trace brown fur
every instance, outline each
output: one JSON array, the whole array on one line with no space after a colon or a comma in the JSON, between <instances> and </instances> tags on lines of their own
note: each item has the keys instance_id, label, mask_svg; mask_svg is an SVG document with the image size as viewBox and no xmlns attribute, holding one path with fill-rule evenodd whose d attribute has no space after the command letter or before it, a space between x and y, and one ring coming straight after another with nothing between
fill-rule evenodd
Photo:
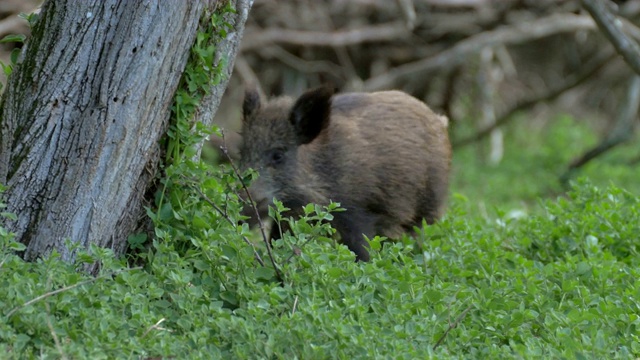
<instances>
[{"instance_id":1,"label":"brown fur","mask_svg":"<svg viewBox=\"0 0 640 360\"><path fill-rule=\"evenodd\" d=\"M423 218L430 224L437 220L442 214L447 193L451 154L446 117L435 114L422 102L402 92L351 93L335 95L328 88L318 88L307 92L295 101L288 97L276 98L262 105L256 92L248 91L243 106L244 114L243 143L241 147L241 166L254 168L260 175L250 189L261 213L265 214L273 196L295 211L308 203L327 204L331 201L338 202L348 211L334 214L333 224L340 234L343 242L357 255L357 259L367 261L369 256L363 234L369 237L380 235L395 238L419 225Z\"/></svg>"}]
</instances>

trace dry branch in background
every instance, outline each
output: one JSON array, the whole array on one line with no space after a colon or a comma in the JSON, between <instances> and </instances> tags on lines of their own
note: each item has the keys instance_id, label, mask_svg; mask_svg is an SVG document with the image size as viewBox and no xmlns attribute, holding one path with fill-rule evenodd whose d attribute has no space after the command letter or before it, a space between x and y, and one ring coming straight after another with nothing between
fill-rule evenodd
<instances>
[{"instance_id":1,"label":"dry branch in background","mask_svg":"<svg viewBox=\"0 0 640 360\"><path fill-rule=\"evenodd\" d=\"M559 33L596 28L591 17L566 14L560 15L553 15L526 23L507 26L491 31L480 33L458 43L452 48L443 51L432 57L400 66L391 70L387 73L367 80L364 84L364 90L371 91L392 88L399 82L409 77L422 76L431 71L438 70L443 71L450 67L459 65L466 60L469 55L477 53L485 47L493 47L499 45L507 45L523 43Z\"/></svg>"},{"instance_id":2,"label":"dry branch in background","mask_svg":"<svg viewBox=\"0 0 640 360\"><path fill-rule=\"evenodd\" d=\"M595 56L575 73L569 75L565 77L557 84L553 84L543 91L534 92L526 97L518 100L500 115L495 122L491 125L466 138L453 142L453 147L461 147L478 141L483 139L495 129L505 124L511 119L513 119L516 113L530 108L538 103L553 100L567 91L583 83L604 67L613 58L614 54L610 51L604 50Z\"/></svg>"},{"instance_id":3,"label":"dry branch in background","mask_svg":"<svg viewBox=\"0 0 640 360\"><path fill-rule=\"evenodd\" d=\"M607 0L582 0L582 4L591 15L596 22L599 28L620 54L628 65L638 74L640 74L640 48L637 43L624 33L622 29L623 25L622 21L616 18L616 16L612 13L608 7L615 5Z\"/></svg>"},{"instance_id":4,"label":"dry branch in background","mask_svg":"<svg viewBox=\"0 0 640 360\"><path fill-rule=\"evenodd\" d=\"M597 145L572 162L569 167L566 173L561 176L561 180L565 182L569 179L572 173L577 169L585 165L585 164L615 147L631 139L634 133L634 123L638 117L638 111L640 108L640 75L636 75L631 79L624 103L619 114L616 119L613 129L607 137Z\"/></svg>"},{"instance_id":5,"label":"dry branch in background","mask_svg":"<svg viewBox=\"0 0 640 360\"><path fill-rule=\"evenodd\" d=\"M254 30L246 34L241 46L243 51L260 48L273 44L288 44L304 46L344 46L376 41L391 41L411 34L402 22L393 22L395 23L368 26L356 29L331 32L305 31L273 28L274 29Z\"/></svg>"}]
</instances>

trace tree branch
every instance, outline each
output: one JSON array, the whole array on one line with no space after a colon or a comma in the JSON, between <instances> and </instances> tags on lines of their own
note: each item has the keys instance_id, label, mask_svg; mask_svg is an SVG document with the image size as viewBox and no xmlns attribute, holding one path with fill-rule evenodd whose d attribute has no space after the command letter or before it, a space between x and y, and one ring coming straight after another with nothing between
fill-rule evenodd
<instances>
[{"instance_id":1,"label":"tree branch","mask_svg":"<svg viewBox=\"0 0 640 360\"><path fill-rule=\"evenodd\" d=\"M325 72L339 78L341 76L340 67L329 61L324 61L320 60L314 61L310 61L302 59L290 53L280 46L276 45L269 46L266 46L257 52L264 58L275 58L279 60L284 64L293 68L302 73Z\"/></svg>"},{"instance_id":2,"label":"tree branch","mask_svg":"<svg viewBox=\"0 0 640 360\"><path fill-rule=\"evenodd\" d=\"M364 89L372 91L395 87L400 81L425 75L430 72L454 67L459 65L467 59L470 54L476 53L483 48L506 44L517 44L546 37L557 33L596 28L595 23L591 17L565 14L555 14L547 17L520 24L502 27L492 31L483 32L461 41L451 48L445 50L434 56L394 68L387 73L367 80L364 84Z\"/></svg>"},{"instance_id":3,"label":"tree branch","mask_svg":"<svg viewBox=\"0 0 640 360\"><path fill-rule=\"evenodd\" d=\"M466 138L452 142L454 148L462 147L481 140L487 136L495 129L503 125L513 118L513 115L518 112L524 110L544 101L549 101L561 95L566 91L575 87L587 80L597 72L614 57L615 53L608 51L604 51L597 55L577 72L565 77L563 81L547 90L518 101L497 118L495 122L491 125Z\"/></svg>"},{"instance_id":4,"label":"tree branch","mask_svg":"<svg viewBox=\"0 0 640 360\"><path fill-rule=\"evenodd\" d=\"M405 37L411 34L407 29L404 22L393 22L387 24L367 26L361 28L334 32L328 32L308 31L284 29L253 29L247 32L241 46L242 51L252 50L276 43L306 46L345 46L377 41L390 41Z\"/></svg>"},{"instance_id":5,"label":"tree branch","mask_svg":"<svg viewBox=\"0 0 640 360\"><path fill-rule=\"evenodd\" d=\"M582 0L583 7L589 12L604 35L613 45L629 66L638 74L640 74L640 46L634 41L622 31L623 22L614 15L606 5L614 5L606 0Z\"/></svg>"},{"instance_id":6,"label":"tree branch","mask_svg":"<svg viewBox=\"0 0 640 360\"><path fill-rule=\"evenodd\" d=\"M615 122L613 131L602 141L597 145L572 162L565 173L560 178L563 183L566 183L575 171L597 157L603 154L614 147L627 141L632 138L634 123L638 116L638 111L640 108L640 75L636 75L630 82L626 98L621 111Z\"/></svg>"}]
</instances>

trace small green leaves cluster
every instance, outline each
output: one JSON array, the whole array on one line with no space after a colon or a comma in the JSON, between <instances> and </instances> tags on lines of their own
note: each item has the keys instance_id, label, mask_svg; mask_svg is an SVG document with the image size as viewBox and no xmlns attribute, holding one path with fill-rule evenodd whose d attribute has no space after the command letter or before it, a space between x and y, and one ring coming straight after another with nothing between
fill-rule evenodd
<instances>
[{"instance_id":1,"label":"small green leaves cluster","mask_svg":"<svg viewBox=\"0 0 640 360\"><path fill-rule=\"evenodd\" d=\"M196 112L203 98L208 94L212 86L219 84L222 79L223 71L227 66L227 62L225 58L217 59L215 52L218 41L226 37L231 25L226 22L224 15L235 11L230 2L226 2L226 4L201 21L201 27L197 33L196 38L172 107L172 123L168 131L167 155L166 159L167 163L178 163L195 155L195 145L201 144L205 137L211 135L212 131L204 127L196 118Z\"/></svg>"},{"instance_id":2,"label":"small green leaves cluster","mask_svg":"<svg viewBox=\"0 0 640 360\"><path fill-rule=\"evenodd\" d=\"M15 48L11 51L10 58L10 63L6 64L0 61L0 66L4 75L8 78L13 71L13 67L17 64L18 59L21 49L19 48ZM0 40L0 44L5 43L14 43L23 44L27 37L23 34L10 34L1 39ZM35 13L28 14L24 13L20 13L18 16L22 19L27 21L29 27L32 27L37 21L40 15ZM0 83L0 91L2 91L2 83Z\"/></svg>"},{"instance_id":3,"label":"small green leaves cluster","mask_svg":"<svg viewBox=\"0 0 640 360\"><path fill-rule=\"evenodd\" d=\"M11 51L10 58L10 63L6 64L0 60L0 66L2 69L3 74L7 77L9 77L13 71L13 68L17 62L21 49L19 48L15 48ZM21 34L15 35L8 35L1 39L0 38L0 43L18 43L23 44L27 36ZM2 84L0 84L0 90L2 90Z\"/></svg>"}]
</instances>

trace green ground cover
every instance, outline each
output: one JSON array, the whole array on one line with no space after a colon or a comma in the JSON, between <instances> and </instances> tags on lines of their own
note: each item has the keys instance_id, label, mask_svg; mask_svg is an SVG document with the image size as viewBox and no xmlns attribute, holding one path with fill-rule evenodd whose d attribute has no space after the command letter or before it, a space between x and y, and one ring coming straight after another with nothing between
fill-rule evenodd
<instances>
[{"instance_id":1,"label":"green ground cover","mask_svg":"<svg viewBox=\"0 0 640 360\"><path fill-rule=\"evenodd\" d=\"M239 218L239 206L233 192L239 188L230 170L186 162L168 167L164 190L158 197L158 211L148 211L156 226L156 234L149 247L140 246L144 237L131 237L131 244L139 251L125 259L115 259L109 250L92 248L81 253L77 264L64 264L55 255L35 263L25 263L11 252L21 248L3 228L0 232L0 351L3 358L222 358L317 359L328 358L379 359L454 358L636 358L640 356L640 298L639 271L640 202L636 168L625 164L626 154L622 148L589 165L567 195L544 197L561 191L556 178L572 155L566 153L567 142L587 147L598 138L567 117L531 136L507 130L506 156L501 164L489 166L478 161L477 148L467 147L456 153L452 195L448 214L439 224L425 228L422 236L391 243L372 238L373 255L371 263L355 263L353 254L327 237L331 229L318 221L332 218L323 208L308 206L308 216L293 226L295 234L275 243L274 256L281 277L279 281L261 242L245 243L243 236L255 238L255 231L231 224ZM81 263L99 260L103 265L97 278L75 271ZM256 253L266 262L264 268L253 258ZM225 209L223 216L211 204Z\"/></svg>"}]
</instances>

